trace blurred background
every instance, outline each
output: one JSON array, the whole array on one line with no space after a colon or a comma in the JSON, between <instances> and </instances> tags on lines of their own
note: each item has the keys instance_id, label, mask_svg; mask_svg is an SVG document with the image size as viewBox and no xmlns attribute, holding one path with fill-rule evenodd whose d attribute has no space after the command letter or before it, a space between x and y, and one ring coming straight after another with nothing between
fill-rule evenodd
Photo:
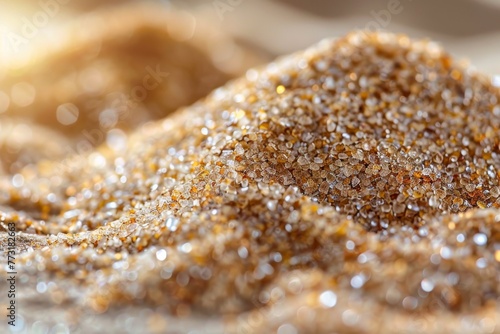
<instances>
[{"instance_id":1,"label":"blurred background","mask_svg":"<svg viewBox=\"0 0 500 334\"><path fill-rule=\"evenodd\" d=\"M332 0L155 0L165 6L181 8L191 13L211 16L218 25L241 41L272 56L287 53L304 48L323 38L340 36L354 29L380 29L409 34L412 37L428 37L441 43L457 57L470 59L477 68L492 74L500 74L500 0L360 0L354 1ZM146 2L139 0L109 0L105 1L87 0L36 0L15 1L1 0L0 31L5 32L6 29L19 29L22 17L31 17L43 4L57 1L61 7L57 17L44 27L44 31L49 31L65 20L74 19L75 15L104 7L121 5L127 2Z\"/></svg>"},{"instance_id":2,"label":"blurred background","mask_svg":"<svg viewBox=\"0 0 500 334\"><path fill-rule=\"evenodd\" d=\"M26 0L20 1L0 0L0 173L15 174L25 167L46 160L57 160L76 155L84 157L96 147L120 152L125 149L128 135L142 124L163 118L182 107L192 104L229 80L243 75L249 68L267 63L276 57L306 48L325 38L337 38L357 29L382 30L407 34L413 38L427 38L438 42L458 60L466 60L475 68L489 75L493 84L500 87L500 0L361 0L353 1L331 0Z\"/></svg>"}]
</instances>

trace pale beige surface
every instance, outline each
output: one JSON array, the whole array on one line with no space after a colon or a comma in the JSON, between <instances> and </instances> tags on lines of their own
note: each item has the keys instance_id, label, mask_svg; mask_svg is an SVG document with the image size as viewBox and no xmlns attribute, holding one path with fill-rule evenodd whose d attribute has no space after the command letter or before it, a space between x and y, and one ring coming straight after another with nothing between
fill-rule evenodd
<instances>
[{"instance_id":1,"label":"pale beige surface","mask_svg":"<svg viewBox=\"0 0 500 334\"><path fill-rule=\"evenodd\" d=\"M391 35L367 44L381 42L381 57L374 57L372 72L365 73L371 52L362 53L360 68L338 70L361 39L351 36L341 49L327 42L258 72L253 70L194 106L138 130L128 138L125 151L106 148L69 159L74 163L61 166L58 160L22 170L23 182L4 175L0 181L0 209L8 219L18 221L20 250L32 247L23 257L18 286L21 292L18 300L25 333L185 333L257 332L300 333L340 332L345 333L494 333L498 332L498 240L498 131L486 127L498 128L498 89L489 85L489 79L452 64L435 44L419 43L410 46L428 62L420 69L406 59L395 61L410 44L404 36L395 45ZM467 108L458 107L456 124L450 110L437 108L423 83L401 75L393 94L406 95L405 84L418 97L402 115L389 112L388 105L400 103L384 94L384 106L371 105L357 119L369 118L375 110L387 116L378 122L397 136L406 132L391 125L396 118L414 134L424 130L422 120L417 121L411 111L425 110L439 122L452 122L443 131L443 148L421 141L412 144L416 152L453 159L455 149L477 148L462 154L455 186L460 188L441 198L443 184L434 172L407 174L415 188L404 190L405 215L391 221L392 232L384 224L384 217L401 214L401 205L374 206L352 216L353 191L362 190L377 172L406 185L405 170L419 165L389 154L390 164L369 167L368 159L355 178L351 169L339 169L325 177L313 172L327 170L345 158L334 151L327 159L317 147L309 145L294 158L309 152L308 161L297 160L289 163L279 154L283 127L289 129L287 142L308 141L311 135L332 145L343 142L341 124L352 137L349 115L356 114L355 97L347 104L332 88L357 91L366 88L362 73L371 78L370 92L376 94L387 87L378 81L385 67L377 65L387 55L387 67L403 64L417 77L420 70L460 99L462 90L474 95ZM297 11L279 12L285 8L269 6L267 22L278 21L283 29L317 31L319 35L293 39L300 44L334 29L317 18ZM233 33L275 53L296 44L256 36L257 26L253 32ZM464 167L478 158L492 166L475 174ZM242 3L221 26L252 10L251 4ZM422 275L434 277L432 293L422 294ZM374 141L393 152L394 148L383 146L384 138L363 125ZM350 150L357 143L350 143L346 151L361 162L366 156ZM35 150L44 143L23 141L23 148ZM399 193L391 180L385 190L389 197ZM328 102L312 103L318 89ZM469 145L454 136L467 132ZM440 158L435 156L431 166L439 171ZM343 178L338 187L330 187L337 175ZM325 80L330 69L337 85ZM467 283L454 286L455 274ZM448 93L434 97L448 101ZM323 108L335 110L333 118ZM239 21L240 28L253 23ZM465 243L459 241L463 232L467 237ZM49 150L47 158L59 154ZM399 226L402 222L416 230ZM427 182L432 188L419 187ZM190 282L186 287L186 271Z\"/></svg>"}]
</instances>

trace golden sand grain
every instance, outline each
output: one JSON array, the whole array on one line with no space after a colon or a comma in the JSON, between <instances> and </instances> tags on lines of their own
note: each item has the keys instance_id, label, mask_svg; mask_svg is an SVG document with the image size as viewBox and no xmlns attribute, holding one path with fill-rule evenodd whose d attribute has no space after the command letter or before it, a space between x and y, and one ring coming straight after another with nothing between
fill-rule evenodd
<instances>
[{"instance_id":1,"label":"golden sand grain","mask_svg":"<svg viewBox=\"0 0 500 334\"><path fill-rule=\"evenodd\" d=\"M245 77L216 90L204 100L131 134L124 154L94 152L85 158L85 164L56 175L53 164L23 176L23 186L7 188L11 195L0 204L14 209L34 200L44 221L19 214L2 214L5 222L15 220L19 230L44 237L47 245L22 254L20 269L28 287L40 282L52 282L51 288L37 293L56 305L65 301L74 307L89 307L100 314L124 305L138 305L189 319L201 313L217 317L230 314L227 330L233 332L347 333L456 332L479 333L498 331L500 216L500 93L487 78L457 64L432 41L409 41L405 36L359 32L335 41L326 41L305 51L275 61L261 70L249 70ZM151 320L152 328L170 328L155 315ZM117 323L109 330L126 331L125 324Z\"/></svg>"}]
</instances>

